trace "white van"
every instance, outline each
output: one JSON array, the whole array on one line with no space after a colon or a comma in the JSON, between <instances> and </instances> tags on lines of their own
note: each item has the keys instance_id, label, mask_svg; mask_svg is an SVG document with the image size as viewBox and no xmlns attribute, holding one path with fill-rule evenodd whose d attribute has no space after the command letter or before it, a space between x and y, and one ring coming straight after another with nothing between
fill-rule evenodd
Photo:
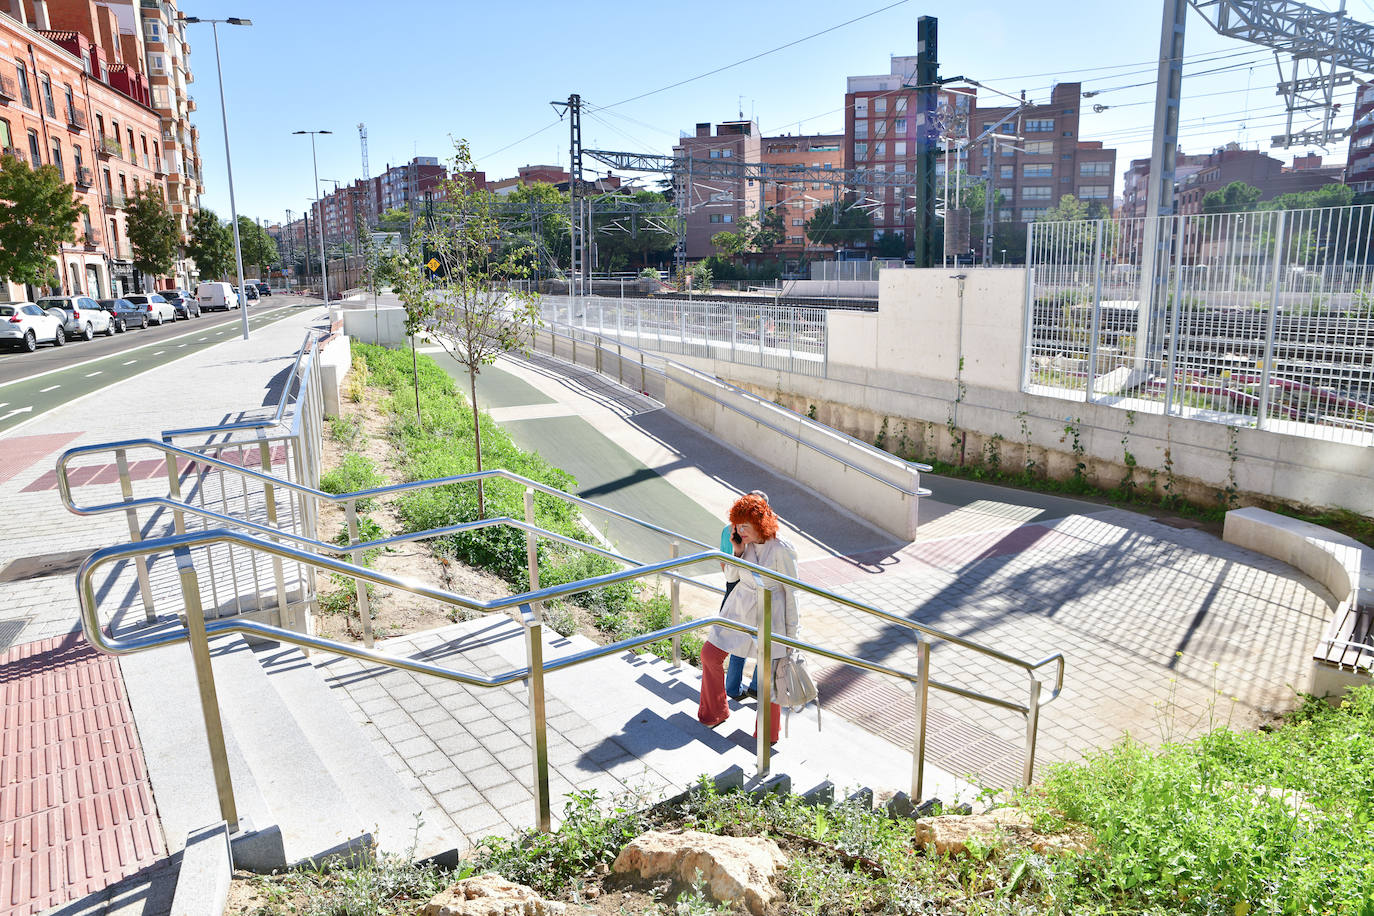
<instances>
[{"instance_id":1,"label":"white van","mask_svg":"<svg viewBox=\"0 0 1374 916\"><path fill-rule=\"evenodd\" d=\"M231 285L226 282L203 282L198 285L196 296L202 310L228 309L240 307L240 302Z\"/></svg>"}]
</instances>

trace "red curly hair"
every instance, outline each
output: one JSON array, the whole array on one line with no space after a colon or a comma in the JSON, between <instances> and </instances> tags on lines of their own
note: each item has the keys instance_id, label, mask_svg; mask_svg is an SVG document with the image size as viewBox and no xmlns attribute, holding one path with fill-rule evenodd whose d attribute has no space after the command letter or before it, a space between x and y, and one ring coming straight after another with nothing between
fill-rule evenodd
<instances>
[{"instance_id":1,"label":"red curly hair","mask_svg":"<svg viewBox=\"0 0 1374 916\"><path fill-rule=\"evenodd\" d=\"M759 495L749 494L739 498L732 506L729 513L729 520L732 525L747 523L752 524L765 541L776 536L778 529L778 518L766 500Z\"/></svg>"}]
</instances>

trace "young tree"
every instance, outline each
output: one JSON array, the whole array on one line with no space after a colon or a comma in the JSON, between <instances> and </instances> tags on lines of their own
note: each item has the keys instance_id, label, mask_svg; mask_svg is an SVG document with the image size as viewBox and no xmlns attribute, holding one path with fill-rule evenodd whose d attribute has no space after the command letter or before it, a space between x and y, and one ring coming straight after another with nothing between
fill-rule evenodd
<instances>
[{"instance_id":1,"label":"young tree","mask_svg":"<svg viewBox=\"0 0 1374 916\"><path fill-rule=\"evenodd\" d=\"M181 240L176 221L168 209L161 191L149 186L135 189L126 205L127 234L133 251L133 265L144 277L147 288L146 277L166 274L174 265Z\"/></svg>"},{"instance_id":2,"label":"young tree","mask_svg":"<svg viewBox=\"0 0 1374 916\"><path fill-rule=\"evenodd\" d=\"M76 196L74 187L63 180L54 166L46 165L32 170L27 162L11 156L4 156L0 161L0 279L37 285L50 282L54 270L52 258L59 252L62 243L76 241L76 221L87 208Z\"/></svg>"},{"instance_id":3,"label":"young tree","mask_svg":"<svg viewBox=\"0 0 1374 916\"><path fill-rule=\"evenodd\" d=\"M1210 214L1237 212L1253 210L1262 194L1262 190L1237 179L1220 189L1209 192L1202 199L1201 208L1203 213Z\"/></svg>"},{"instance_id":4,"label":"young tree","mask_svg":"<svg viewBox=\"0 0 1374 916\"><path fill-rule=\"evenodd\" d=\"M806 236L817 245L828 245L838 248L871 241L874 225L869 213L852 205L842 205L837 223L833 204L826 204L816 209L812 217L806 223Z\"/></svg>"},{"instance_id":5,"label":"young tree","mask_svg":"<svg viewBox=\"0 0 1374 916\"><path fill-rule=\"evenodd\" d=\"M481 429L475 382L483 367L494 362L500 354L522 347L537 317L537 293L509 289L510 281L528 278L531 250L503 246L495 195L478 190L469 176L474 167L466 140L457 140L451 178L443 183L444 200L436 204L432 219L417 225L412 238L410 262L402 269L398 292L407 313L407 332L412 335L427 329L445 351L468 371L477 472L482 470ZM478 516L485 517L484 489L478 481Z\"/></svg>"},{"instance_id":6,"label":"young tree","mask_svg":"<svg viewBox=\"0 0 1374 916\"><path fill-rule=\"evenodd\" d=\"M191 225L191 235L187 243L187 254L195 261L202 276L208 278L223 277L234 265L234 254L232 234L229 228L220 221L213 211L202 209L193 214Z\"/></svg>"},{"instance_id":7,"label":"young tree","mask_svg":"<svg viewBox=\"0 0 1374 916\"><path fill-rule=\"evenodd\" d=\"M245 216L238 216L241 254L245 265L254 265L261 270L276 262L279 257L275 241L266 231L254 221Z\"/></svg>"}]
</instances>

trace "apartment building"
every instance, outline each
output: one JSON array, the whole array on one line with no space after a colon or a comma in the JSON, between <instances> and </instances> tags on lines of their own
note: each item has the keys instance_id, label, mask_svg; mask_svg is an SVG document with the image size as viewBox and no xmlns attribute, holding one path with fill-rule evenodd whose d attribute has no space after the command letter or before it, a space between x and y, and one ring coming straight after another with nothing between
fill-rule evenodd
<instances>
[{"instance_id":1,"label":"apartment building","mask_svg":"<svg viewBox=\"0 0 1374 916\"><path fill-rule=\"evenodd\" d=\"M916 74L918 60L917 56L891 56L888 74L847 77L845 101L845 159L851 168L915 174L918 155L919 101ZM914 228L914 186L863 189L852 200L871 214L875 227L875 239L900 232L910 245ZM937 122L941 136L953 138L966 136L975 96L966 91L943 90L937 94ZM941 155L936 164L936 178L943 178L945 167L964 171L967 151L951 142L949 155Z\"/></svg>"},{"instance_id":2,"label":"apartment building","mask_svg":"<svg viewBox=\"0 0 1374 916\"><path fill-rule=\"evenodd\" d=\"M1055 84L1048 104L1029 107L999 131L1022 139L1015 142L983 142L970 149L969 173L976 178L987 178L1004 200L997 212L997 222L1029 222L1039 218L1066 194L1099 207L1104 215L1110 214L1113 205L1116 152L1099 141L1083 140L1080 135L1081 83L1072 82ZM977 137L1015 109L976 105L970 115L970 136Z\"/></svg>"},{"instance_id":3,"label":"apartment building","mask_svg":"<svg viewBox=\"0 0 1374 916\"><path fill-rule=\"evenodd\" d=\"M358 179L350 186L337 186L321 200L312 203L311 220L323 220L326 242L352 242L357 236L359 226L366 224L369 214L369 196L373 190L373 180Z\"/></svg>"},{"instance_id":4,"label":"apartment building","mask_svg":"<svg viewBox=\"0 0 1374 916\"><path fill-rule=\"evenodd\" d=\"M741 219L758 213L763 202L764 191L754 180L740 178L694 177L691 160L732 160L757 163L761 161L762 144L757 123L750 119L717 123L713 134L711 122L697 122L693 136L683 135L673 149L674 159L690 160L683 168L689 178L684 181L679 202L686 221L686 257L693 260L707 257L715 253L710 237L720 231L732 231Z\"/></svg>"},{"instance_id":5,"label":"apartment building","mask_svg":"<svg viewBox=\"0 0 1374 916\"><path fill-rule=\"evenodd\" d=\"M87 212L78 219L76 243L62 246L55 260L53 281L46 288L103 297L135 290L140 284L132 265L123 206L135 189L165 187L155 162L160 158L160 117L148 104L148 87L139 69L111 70L110 59L121 49L114 39L116 19L108 9L91 10L93 23L107 36L103 45L72 29L39 28L39 23L51 24L50 10L41 2L15 0L6 11L0 6L0 148L36 166L51 165L74 187ZM0 282L0 299L33 299L41 290ZM173 285L172 278L161 279L162 286Z\"/></svg>"},{"instance_id":6,"label":"apartment building","mask_svg":"<svg viewBox=\"0 0 1374 916\"><path fill-rule=\"evenodd\" d=\"M382 173L371 180L373 185L372 191L378 208L378 214L390 209L408 207L412 201L422 201L424 192L431 191L447 177L447 170L436 157L415 157L410 163L396 166L388 166Z\"/></svg>"},{"instance_id":7,"label":"apartment building","mask_svg":"<svg viewBox=\"0 0 1374 916\"><path fill-rule=\"evenodd\" d=\"M1374 81L1361 83L1356 93L1347 164L1346 182L1361 193L1374 192Z\"/></svg>"},{"instance_id":8,"label":"apartment building","mask_svg":"<svg viewBox=\"0 0 1374 916\"><path fill-rule=\"evenodd\" d=\"M820 206L835 203L834 187L824 182L768 182L764 189L764 208L778 213L783 223L784 235L782 241L774 250L789 268L795 267L810 249L815 248L806 235L806 224ZM792 166L838 168L849 168L844 134L815 134L811 135L787 135L763 138L761 161L771 166L784 167Z\"/></svg>"}]
</instances>

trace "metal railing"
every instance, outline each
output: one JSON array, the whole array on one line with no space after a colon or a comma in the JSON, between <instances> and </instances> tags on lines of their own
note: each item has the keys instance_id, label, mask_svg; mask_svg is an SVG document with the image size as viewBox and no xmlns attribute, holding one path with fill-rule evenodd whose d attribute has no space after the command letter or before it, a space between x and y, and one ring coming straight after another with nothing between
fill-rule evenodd
<instances>
[{"instance_id":1,"label":"metal railing","mask_svg":"<svg viewBox=\"0 0 1374 916\"><path fill-rule=\"evenodd\" d=\"M542 318L657 351L721 360L808 375L825 376L827 364L827 309L779 305L747 299L737 302L686 299L543 296L541 300Z\"/></svg>"},{"instance_id":2,"label":"metal railing","mask_svg":"<svg viewBox=\"0 0 1374 916\"><path fill-rule=\"evenodd\" d=\"M222 528L98 549L85 562L77 575L83 633L100 652L124 654L185 642L191 647L222 815L234 829L237 820L208 645L210 636L241 633L480 687L495 687L528 680L536 824L545 831L551 826L544 682L546 674L680 635L707 626L720 625L753 635L758 640L760 666L769 671L776 644L905 681L915 686L912 789L914 798L922 795L929 691L935 689L1024 716L1026 746L1022 782L1032 781L1040 709L1060 694L1066 664L1061 652L1032 663L934 629L712 549L540 590L537 567L531 568L532 591L486 602ZM518 608L526 637L526 666L489 677L409 659L235 617L206 621L198 572L191 551L226 544L352 578L363 591L370 582L471 611L493 613ZM675 623L647 634L548 661L543 660L542 625L537 609L545 602L597 588L669 573L703 562L728 563L753 576L763 599L757 628L717 616ZM772 596L764 580L802 591L871 615L916 634L918 661L916 671L902 670L772 631ZM176 558L184 625L121 638L107 634L100 623L95 574L103 566L169 552ZM932 679L930 657L932 639L959 646L1023 671L1030 680L1025 704ZM760 682L757 758L759 776L768 774L770 766L771 677ZM1054 665L1054 687L1046 698L1036 671ZM527 524L527 536L560 537L554 533ZM486 520L455 527L487 526L499 520Z\"/></svg>"},{"instance_id":3,"label":"metal railing","mask_svg":"<svg viewBox=\"0 0 1374 916\"><path fill-rule=\"evenodd\" d=\"M1354 207L1042 223L1030 226L1023 389L1030 392L1357 444L1374 444L1374 205Z\"/></svg>"}]
</instances>

